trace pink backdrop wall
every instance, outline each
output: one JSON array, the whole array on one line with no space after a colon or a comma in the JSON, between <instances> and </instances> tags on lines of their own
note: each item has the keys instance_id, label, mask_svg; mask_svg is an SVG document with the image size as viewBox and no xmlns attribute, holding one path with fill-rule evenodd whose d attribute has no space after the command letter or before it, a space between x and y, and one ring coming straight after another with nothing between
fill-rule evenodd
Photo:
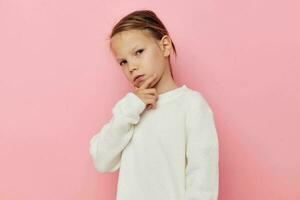
<instances>
[{"instance_id":1,"label":"pink backdrop wall","mask_svg":"<svg viewBox=\"0 0 300 200\"><path fill-rule=\"evenodd\" d=\"M130 11L147 8L155 11L168 28L178 51L178 58L172 60L175 77L179 83L183 83L202 92L209 102L214 111L220 142L220 200L300 200L300 151L299 144L300 122L299 118L300 110L300 33L299 18L300 3L296 0L258 0L244 1L234 0L220 1L216 0L204 1L121 1L28 0L0 0L0 189L0 200L77 200L90 199L113 200L115 196L118 172L110 174L100 174L95 171L88 153L89 140L111 116L111 109L115 102L130 89L127 81L112 58L108 48L108 36L113 23Z\"/></svg>"}]
</instances>

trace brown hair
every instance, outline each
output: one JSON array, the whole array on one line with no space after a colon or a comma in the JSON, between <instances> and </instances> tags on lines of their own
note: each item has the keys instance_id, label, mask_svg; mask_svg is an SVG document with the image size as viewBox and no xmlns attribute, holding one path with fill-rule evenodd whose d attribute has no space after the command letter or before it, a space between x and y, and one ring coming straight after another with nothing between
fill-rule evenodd
<instances>
[{"instance_id":1,"label":"brown hair","mask_svg":"<svg viewBox=\"0 0 300 200\"><path fill-rule=\"evenodd\" d=\"M169 34L166 28L162 22L153 11L149 10L137 10L128 14L122 18L119 22L115 24L110 35L110 39L116 34L123 31L134 30L147 30L151 33L149 34L156 39L161 40L161 39L164 35L168 35L169 37ZM172 47L176 56L177 56L176 49L174 44L172 40ZM170 65L170 69L172 77L173 78L172 68ZM168 58L170 62L170 55Z\"/></svg>"}]
</instances>

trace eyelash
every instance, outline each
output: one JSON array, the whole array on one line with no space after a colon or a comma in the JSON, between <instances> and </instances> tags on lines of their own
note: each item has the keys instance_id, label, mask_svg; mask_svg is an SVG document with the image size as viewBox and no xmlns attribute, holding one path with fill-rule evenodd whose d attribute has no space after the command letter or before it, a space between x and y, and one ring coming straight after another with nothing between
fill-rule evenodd
<instances>
[{"instance_id":1,"label":"eyelash","mask_svg":"<svg viewBox=\"0 0 300 200\"><path fill-rule=\"evenodd\" d=\"M142 53L144 50L145 49L140 49L135 52L137 53L138 52ZM122 62L120 62L121 67L122 66L123 60Z\"/></svg>"}]
</instances>

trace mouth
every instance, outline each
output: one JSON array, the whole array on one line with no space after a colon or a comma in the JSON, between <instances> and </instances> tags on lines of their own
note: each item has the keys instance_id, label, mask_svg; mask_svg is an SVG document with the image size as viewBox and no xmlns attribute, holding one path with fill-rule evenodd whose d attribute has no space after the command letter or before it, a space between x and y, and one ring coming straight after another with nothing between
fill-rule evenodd
<instances>
[{"instance_id":1,"label":"mouth","mask_svg":"<svg viewBox=\"0 0 300 200\"><path fill-rule=\"evenodd\" d=\"M144 79L144 75L139 75L135 77L133 81L134 83L134 85L136 85L141 81Z\"/></svg>"}]
</instances>

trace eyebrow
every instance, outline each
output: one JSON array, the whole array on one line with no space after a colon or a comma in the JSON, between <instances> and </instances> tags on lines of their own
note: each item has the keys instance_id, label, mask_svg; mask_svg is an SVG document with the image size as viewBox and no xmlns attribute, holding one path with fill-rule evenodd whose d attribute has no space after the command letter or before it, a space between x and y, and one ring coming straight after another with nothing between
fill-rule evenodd
<instances>
[{"instance_id":1,"label":"eyebrow","mask_svg":"<svg viewBox=\"0 0 300 200\"><path fill-rule=\"evenodd\" d=\"M132 50L130 52L132 53L138 46L139 45L135 45L133 49L132 47ZM125 58L117 58L117 61L120 61L124 59Z\"/></svg>"}]
</instances>

